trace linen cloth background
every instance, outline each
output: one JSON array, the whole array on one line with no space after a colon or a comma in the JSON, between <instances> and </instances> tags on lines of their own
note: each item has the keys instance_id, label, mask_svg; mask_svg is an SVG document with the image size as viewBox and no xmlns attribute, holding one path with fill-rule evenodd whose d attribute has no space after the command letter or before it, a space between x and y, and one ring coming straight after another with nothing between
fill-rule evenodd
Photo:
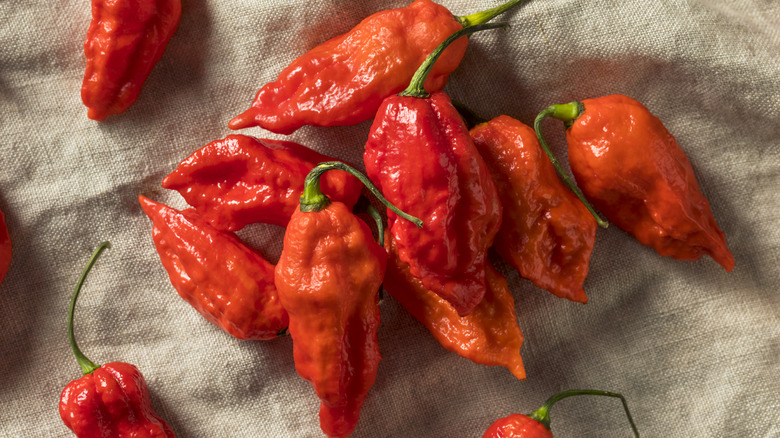
<instances>
[{"instance_id":1,"label":"linen cloth background","mask_svg":"<svg viewBox=\"0 0 780 438\"><path fill-rule=\"evenodd\" d=\"M507 113L527 123L547 105L620 92L638 99L665 123L687 154L737 262L730 275L709 258L694 263L662 258L614 226L598 232L586 289L591 301L583 306L559 299L523 280L505 264L496 262L510 283L525 341L522 351L529 378L519 382L504 368L479 366L445 350L388 295L381 307L380 344L383 356L377 380L364 405L354 437L477 437L496 419L514 412L530 413L557 390L594 387L625 394L643 437L780 437L780 298L780 231L780 5L777 1L681 0L533 0L502 18L511 28L475 34L460 68L452 76L446 90L485 118ZM153 405L181 437L319 437L318 401L310 385L295 374L290 337L267 342L240 342L203 319L174 292L153 248L150 223L137 204L138 193L183 209L180 195L160 189L160 180L195 149L229 134L227 120L248 108L256 92L293 59L327 38L344 32L374 11L407 5L407 0L249 1L184 0L180 26L137 101L127 112L100 123L88 120L79 96L85 61L82 46L90 18L89 2L0 1L0 156L0 201L14 244L14 259L0 292L0 437L72 437L57 415L61 388L82 374L68 346L65 321L70 293L91 252L104 239L113 244L93 269L77 308L76 335L84 352L95 362L125 361L137 365L149 383ZM551 412L555 437L626 437L631 433L618 399L579 396L559 403ZM361 153L370 122L351 127L301 129L288 138L362 166ZM240 233L275 263L281 250L282 228L255 224ZM499 0L442 0L453 13L463 15L497 5ZM566 161L562 125L551 121L544 127L554 150ZM255 127L241 133L272 138L283 138Z\"/></svg>"}]
</instances>

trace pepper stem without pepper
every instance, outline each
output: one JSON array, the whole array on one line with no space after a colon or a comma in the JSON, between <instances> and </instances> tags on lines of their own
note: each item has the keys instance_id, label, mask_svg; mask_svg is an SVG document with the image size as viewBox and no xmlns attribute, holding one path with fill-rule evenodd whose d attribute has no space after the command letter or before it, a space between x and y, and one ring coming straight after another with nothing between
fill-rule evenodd
<instances>
[{"instance_id":1,"label":"pepper stem without pepper","mask_svg":"<svg viewBox=\"0 0 780 438\"><path fill-rule=\"evenodd\" d=\"M631 415L625 398L620 394L598 390L568 390L556 394L551 397L537 410L532 413L529 417L543 424L549 430L550 424L549 410L555 403L567 397L579 395L594 395L614 397L619 398L622 403L631 427L634 433L636 438L639 438L639 433Z\"/></svg>"},{"instance_id":2,"label":"pepper stem without pepper","mask_svg":"<svg viewBox=\"0 0 780 438\"><path fill-rule=\"evenodd\" d=\"M75 291L71 299L68 317L68 336L70 345L78 363L81 367L84 375L89 374L100 367L87 358L80 350L75 340L73 328L73 319L76 302L88 274L102 252L111 246L109 242L102 242L95 250L90 258L79 279L76 286Z\"/></svg>"},{"instance_id":3,"label":"pepper stem without pepper","mask_svg":"<svg viewBox=\"0 0 780 438\"><path fill-rule=\"evenodd\" d=\"M482 24L465 27L454 33L446 39L429 54L415 73L412 78L408 87L398 95L423 98L427 98L430 94L425 90L424 85L435 63L448 46L455 41L464 36L469 35L475 32L508 26L504 23L495 23L491 24Z\"/></svg>"},{"instance_id":4,"label":"pepper stem without pepper","mask_svg":"<svg viewBox=\"0 0 780 438\"><path fill-rule=\"evenodd\" d=\"M528 0L511 0L503 4L483 11L463 16L457 16L455 17L458 22L465 27L477 25L488 22L497 16L504 13L518 4Z\"/></svg>"},{"instance_id":5,"label":"pepper stem without pepper","mask_svg":"<svg viewBox=\"0 0 780 438\"><path fill-rule=\"evenodd\" d=\"M598 215L579 189L564 171L558 161L552 153L543 137L541 130L541 124L544 119L548 117L552 117L562 121L569 126L584 110L584 105L580 102L573 102L566 104L562 104L552 105L539 113L534 122L534 129L540 144L542 148L549 158L560 177L585 206L595 219L600 227L607 228L609 223L603 219Z\"/></svg>"},{"instance_id":6,"label":"pepper stem without pepper","mask_svg":"<svg viewBox=\"0 0 780 438\"><path fill-rule=\"evenodd\" d=\"M414 223L418 228L422 228L423 224L421 220L402 211L395 206L386 199L375 185L364 175L352 167L342 162L336 161L319 163L315 168L311 170L305 179L304 184L304 189L300 199L300 208L301 212L319 211L327 207L332 202L321 190L319 182L321 175L330 170L338 169L349 173L354 176L363 183L366 188L379 199L382 203L399 216Z\"/></svg>"}]
</instances>

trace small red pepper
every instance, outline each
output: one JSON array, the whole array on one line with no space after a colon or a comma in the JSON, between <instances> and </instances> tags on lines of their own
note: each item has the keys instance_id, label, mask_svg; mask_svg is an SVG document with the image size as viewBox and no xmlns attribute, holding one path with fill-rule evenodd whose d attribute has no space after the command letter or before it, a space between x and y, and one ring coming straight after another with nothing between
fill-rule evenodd
<instances>
[{"instance_id":1,"label":"small red pepper","mask_svg":"<svg viewBox=\"0 0 780 438\"><path fill-rule=\"evenodd\" d=\"M532 128L508 116L500 116L472 128L470 132L476 146L491 172L498 191L503 209L502 225L496 237L494 245L498 253L526 279L560 297L583 303L588 302L583 287L588 271L590 256L594 245L597 225L593 217L573 193L565 187L557 176L556 171L542 149Z\"/></svg>"},{"instance_id":2,"label":"small red pepper","mask_svg":"<svg viewBox=\"0 0 780 438\"><path fill-rule=\"evenodd\" d=\"M276 81L263 86L257 94L251 108L228 122L230 130L256 126L281 134L289 134L304 125L327 126L352 125L371 119L376 113L383 99L403 90L422 61L444 38L463 27L486 22L524 0L513 0L494 8L466 16L456 17L444 7L429 0L416 0L406 7L378 12L368 17L347 33L333 38L296 59L282 71ZM467 46L467 39L462 39L446 52L425 83L427 89L432 92L443 88L450 73L459 65Z\"/></svg>"},{"instance_id":3,"label":"small red pepper","mask_svg":"<svg viewBox=\"0 0 780 438\"><path fill-rule=\"evenodd\" d=\"M317 163L334 160L299 144L291 142L256 138L243 135L230 135L223 139L212 142L195 152L179 164L175 171L168 175L161 183L164 188L176 190L213 226L221 230L236 231L251 223L266 223L285 226L298 206L304 179L308 173ZM322 180L323 191L330 197L349 206L353 206L359 198L362 186L357 179L342 170L325 174Z\"/></svg>"},{"instance_id":4,"label":"small red pepper","mask_svg":"<svg viewBox=\"0 0 780 438\"><path fill-rule=\"evenodd\" d=\"M486 291L485 268L487 252L501 223L501 207L497 191L487 167L474 145L463 121L445 93L437 92L429 95L422 86L428 73L447 45L463 36L479 30L494 28L500 25L483 24L462 29L446 39L422 64L406 91L384 100L371 128L364 155L367 174L393 204L415 216L426 218L426 227L419 229L407 221L397 221L393 213L388 211L388 223L401 260L409 265L413 275L422 280L425 287L445 299L462 315L469 314L482 299Z\"/></svg>"},{"instance_id":5,"label":"small red pepper","mask_svg":"<svg viewBox=\"0 0 780 438\"><path fill-rule=\"evenodd\" d=\"M634 434L638 438L639 434L629 411L625 398L619 394L597 390L570 390L556 394L548 399L543 406L528 416L520 414L513 414L495 421L486 431L482 438L551 438L549 411L553 404L564 398L577 395L596 395L620 398Z\"/></svg>"},{"instance_id":6,"label":"small red pepper","mask_svg":"<svg viewBox=\"0 0 780 438\"><path fill-rule=\"evenodd\" d=\"M153 238L160 259L169 276L171 282L178 294L208 320L238 339L266 340L276 338L288 325L288 316L279 299L274 283L274 266L253 250L242 243L234 234L214 229L192 209L179 211L139 195L139 201L143 210L154 223Z\"/></svg>"},{"instance_id":7,"label":"small red pepper","mask_svg":"<svg viewBox=\"0 0 780 438\"><path fill-rule=\"evenodd\" d=\"M12 244L8 230L5 221L5 217L1 210L0 212L0 282L1 284L9 269L12 256Z\"/></svg>"},{"instance_id":8,"label":"small red pepper","mask_svg":"<svg viewBox=\"0 0 780 438\"><path fill-rule=\"evenodd\" d=\"M81 93L83 103L88 107L88 118L102 122L109 115L124 112L137 98L144 82L163 53L168 42L173 35L178 25L181 13L181 0L91 0L92 17L84 47L87 63Z\"/></svg>"},{"instance_id":9,"label":"small red pepper","mask_svg":"<svg viewBox=\"0 0 780 438\"><path fill-rule=\"evenodd\" d=\"M682 260L698 260L705 254L709 255L729 272L734 268L734 259L726 244L724 234L716 223L707 200L699 189L692 166L675 139L655 116L640 102L624 95L612 95L561 105L552 105L540 113L535 122L535 128L541 144L558 168L563 179L583 198L574 185L560 169L541 135L541 122L546 117L553 117L565 122L570 167L585 196L611 221L635 237L639 242L656 250L660 255Z\"/></svg>"},{"instance_id":10,"label":"small red pepper","mask_svg":"<svg viewBox=\"0 0 780 438\"><path fill-rule=\"evenodd\" d=\"M60 397L59 410L63 422L80 438L172 438L176 436L167 423L155 413L151 406L147 384L138 369L133 365L121 362L115 362L98 366L88 359L77 346L73 332L73 318L76 301L87 275L103 250L110 246L108 242L104 242L95 250L79 280L71 300L68 318L68 335L71 348L84 374L81 378L70 382L64 389Z\"/></svg>"}]
</instances>

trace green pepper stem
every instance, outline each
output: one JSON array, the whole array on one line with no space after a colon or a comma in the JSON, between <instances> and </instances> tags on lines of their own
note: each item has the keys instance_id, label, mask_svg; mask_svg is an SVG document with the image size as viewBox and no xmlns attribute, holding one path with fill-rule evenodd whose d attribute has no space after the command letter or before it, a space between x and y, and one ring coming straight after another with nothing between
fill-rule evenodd
<instances>
[{"instance_id":1,"label":"green pepper stem","mask_svg":"<svg viewBox=\"0 0 780 438\"><path fill-rule=\"evenodd\" d=\"M474 13L464 16L457 16L455 17L458 22L465 27L477 25L488 22L494 18L526 0L510 0L503 4L480 12Z\"/></svg>"},{"instance_id":2,"label":"green pepper stem","mask_svg":"<svg viewBox=\"0 0 780 438\"><path fill-rule=\"evenodd\" d=\"M483 24L465 27L452 34L447 38L429 54L415 73L412 78L408 87L398 95L401 96L408 96L413 97L426 98L430 95L424 88L425 82L435 63L448 46L455 41L462 37L479 31L508 26L504 23L494 23L492 24Z\"/></svg>"},{"instance_id":3,"label":"green pepper stem","mask_svg":"<svg viewBox=\"0 0 780 438\"><path fill-rule=\"evenodd\" d=\"M582 193L579 189L564 171L558 161L552 153L543 137L541 130L541 125L543 120L548 117L552 117L561 120L568 125L574 121L584 110L584 105L580 102L573 102L566 104L553 105L541 111L534 121L534 129L540 144L542 148L549 158L558 173L560 177L585 206L595 219L599 226L606 228L608 227L608 222L601 218L595 211L591 204L587 201Z\"/></svg>"},{"instance_id":4,"label":"green pepper stem","mask_svg":"<svg viewBox=\"0 0 780 438\"><path fill-rule=\"evenodd\" d=\"M423 224L421 220L402 211L395 206L386 199L375 185L364 175L352 167L342 162L336 161L324 162L319 164L309 172L304 182L304 189L300 199L300 208L301 212L319 211L327 207L331 201L321 190L319 182L321 175L330 170L336 169L345 171L354 176L364 184L372 194L374 194L382 203L399 216L414 223L418 228L422 228Z\"/></svg>"},{"instance_id":5,"label":"green pepper stem","mask_svg":"<svg viewBox=\"0 0 780 438\"><path fill-rule=\"evenodd\" d=\"M83 271L78 281L74 292L71 299L68 317L68 335L70 346L75 356L77 361L81 367L84 375L89 374L101 366L95 364L85 356L79 348L74 337L73 324L73 319L76 302L88 274L102 252L111 246L109 242L103 242L96 248Z\"/></svg>"},{"instance_id":6,"label":"green pepper stem","mask_svg":"<svg viewBox=\"0 0 780 438\"><path fill-rule=\"evenodd\" d=\"M579 395L594 395L614 397L619 398L622 403L631 427L636 437L639 438L639 433L631 415L625 398L620 394L597 390L571 390L561 392L552 396L537 410L532 413L529 417L543 424L549 431L550 425L549 411L553 404L567 397Z\"/></svg>"},{"instance_id":7,"label":"green pepper stem","mask_svg":"<svg viewBox=\"0 0 780 438\"><path fill-rule=\"evenodd\" d=\"M356 204L353 208L353 213L358 214L366 214L374 221L377 228L378 235L377 242L380 246L384 247L384 224L380 213L370 202L365 196L361 196Z\"/></svg>"}]
</instances>

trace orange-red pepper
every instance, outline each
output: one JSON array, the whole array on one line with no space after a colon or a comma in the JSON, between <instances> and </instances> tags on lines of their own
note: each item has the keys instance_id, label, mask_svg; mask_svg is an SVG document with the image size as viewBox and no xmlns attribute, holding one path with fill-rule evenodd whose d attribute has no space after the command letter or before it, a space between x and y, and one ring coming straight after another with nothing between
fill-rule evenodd
<instances>
[{"instance_id":1,"label":"orange-red pepper","mask_svg":"<svg viewBox=\"0 0 780 438\"><path fill-rule=\"evenodd\" d=\"M597 223L581 202L560 181L553 166L540 146L532 128L508 116L502 115L473 128L470 132L476 146L491 172L498 191L503 209L502 223L494 244L497 252L525 278L556 295L573 301L585 303L587 299L583 286L588 272L590 256L594 246Z\"/></svg>"},{"instance_id":2,"label":"orange-red pepper","mask_svg":"<svg viewBox=\"0 0 780 438\"><path fill-rule=\"evenodd\" d=\"M135 102L147 77L163 53L168 42L173 35L178 25L181 13L181 0L92 0L92 17L84 47L87 63L81 93L83 103L88 107L88 118L101 121L111 114L122 113Z\"/></svg>"},{"instance_id":3,"label":"orange-red pepper","mask_svg":"<svg viewBox=\"0 0 780 438\"><path fill-rule=\"evenodd\" d=\"M724 234L716 223L707 200L699 189L692 166L675 139L658 119L640 102L624 95L611 95L603 97L549 107L540 113L535 122L535 127L542 145L552 157L541 135L541 121L546 117L555 117L565 122L570 167L585 196L612 222L631 234L642 244L652 247L661 255L683 260L698 260L706 253L730 272L734 266L734 258L727 247Z\"/></svg>"},{"instance_id":4,"label":"orange-red pepper","mask_svg":"<svg viewBox=\"0 0 780 438\"><path fill-rule=\"evenodd\" d=\"M274 283L274 266L253 250L242 243L234 234L214 229L192 209L179 211L139 195L139 201L143 210L154 223L153 238L160 259L169 276L171 282L178 294L208 320L238 339L266 340L276 338L288 325L288 316L280 301Z\"/></svg>"},{"instance_id":5,"label":"orange-red pepper","mask_svg":"<svg viewBox=\"0 0 780 438\"><path fill-rule=\"evenodd\" d=\"M78 438L175 438L174 433L168 424L152 409L147 385L142 375L134 365L121 362L108 363L101 366L96 365L83 354L76 343L73 331L73 317L77 298L88 273L103 250L109 246L108 242L104 242L94 252L79 280L71 300L68 318L68 335L71 348L84 374L82 377L69 383L62 392L59 404L59 413L64 423Z\"/></svg>"},{"instance_id":6,"label":"orange-red pepper","mask_svg":"<svg viewBox=\"0 0 780 438\"><path fill-rule=\"evenodd\" d=\"M223 139L212 142L195 152L179 164L175 171L168 175L161 183L164 188L176 190L213 226L221 230L236 231L251 223L267 223L285 226L297 208L306 175L317 163L334 160L306 147L293 142L255 138L243 135L230 135ZM359 198L362 186L357 179L342 170L325 174L321 182L324 191L329 197L352 207Z\"/></svg>"},{"instance_id":7,"label":"orange-red pepper","mask_svg":"<svg viewBox=\"0 0 780 438\"><path fill-rule=\"evenodd\" d=\"M5 221L5 217L1 210L0 212L0 282L1 284L9 269L12 256L12 244L8 230Z\"/></svg>"},{"instance_id":8,"label":"orange-red pepper","mask_svg":"<svg viewBox=\"0 0 780 438\"><path fill-rule=\"evenodd\" d=\"M400 261L391 233L385 231L385 241L389 259L383 287L416 319L423 324L439 343L445 348L475 363L491 366L505 366L517 379L525 379L526 375L520 352L523 341L523 335L518 325L514 299L503 276L487 262L487 288L484 298L469 315L461 317L452 306L436 294L426 289L420 280L412 275L407 264Z\"/></svg>"},{"instance_id":9,"label":"orange-red pepper","mask_svg":"<svg viewBox=\"0 0 780 438\"><path fill-rule=\"evenodd\" d=\"M228 126L231 130L257 126L280 134L289 134L304 125L331 126L356 124L373 118L383 99L399 92L405 88L417 68L431 51L448 36L462 27L486 22L524 0L513 0L494 8L466 16L456 17L444 7L429 0L416 0L406 7L378 12L368 17L347 33L331 39L298 58L282 71L276 81L265 85L259 90L250 109L231 120ZM431 92L439 90L446 84L449 74L459 65L467 46L467 39L462 39L446 52L425 83L425 88Z\"/></svg>"}]
</instances>

